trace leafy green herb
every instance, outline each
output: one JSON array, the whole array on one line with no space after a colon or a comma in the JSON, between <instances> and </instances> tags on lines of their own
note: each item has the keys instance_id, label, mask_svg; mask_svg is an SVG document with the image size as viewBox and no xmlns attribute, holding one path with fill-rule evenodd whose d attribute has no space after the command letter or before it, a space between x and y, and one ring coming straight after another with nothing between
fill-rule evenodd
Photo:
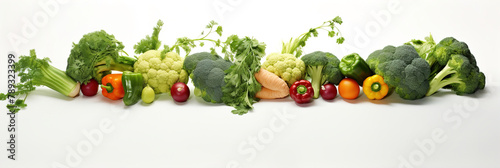
<instances>
[{"instance_id":1,"label":"leafy green herb","mask_svg":"<svg viewBox=\"0 0 500 168\"><path fill-rule=\"evenodd\" d=\"M152 29L154 30L151 36L148 35L134 46L135 52L137 54L141 54L147 52L145 51L153 50L157 50L161 46L161 42L158 38L158 37L163 25L164 25L164 22L158 19L157 26Z\"/></svg>"},{"instance_id":2,"label":"leafy green herb","mask_svg":"<svg viewBox=\"0 0 500 168\"><path fill-rule=\"evenodd\" d=\"M216 40L208 38L210 34L214 33L214 32L218 34L219 38L220 36L221 38L223 30L222 27L218 25L218 23L214 21L210 21L210 23L205 27L208 31L209 32L202 31L201 34L202 37L194 39L193 39L186 37L182 37L177 39L176 43L172 46L165 45L164 48L165 46L164 52L167 52L174 51L179 54L181 49L186 53L186 57L191 52L192 48L194 48L198 46L203 47L205 44L205 42L210 42L214 44L214 46L210 48L211 52L211 53L215 55L216 53L215 47L222 47L221 44L221 40L219 39Z\"/></svg>"},{"instance_id":3,"label":"leafy green herb","mask_svg":"<svg viewBox=\"0 0 500 168\"><path fill-rule=\"evenodd\" d=\"M318 30L324 30L328 32L328 36L332 38L336 36L339 36L336 41L338 44L342 44L345 40L340 31L336 25L340 25L343 23L341 18L338 16L333 19L325 22L322 25L315 28L311 28L308 32L302 34L298 37L294 39L292 37L288 43L283 42L282 50L282 54L294 54L297 58L301 56L302 54L302 47L306 46L306 42L311 36L317 37L318 35Z\"/></svg>"},{"instance_id":4,"label":"leafy green herb","mask_svg":"<svg viewBox=\"0 0 500 168\"><path fill-rule=\"evenodd\" d=\"M266 45L264 43L260 43L255 39L247 37L243 38L239 38L235 35L231 35L225 43L225 47L229 46L230 51L235 54L233 58L231 54L230 58L235 60L233 65L224 72L226 73L224 80L226 84L223 88L223 94L222 101L227 105L232 106L236 109L231 111L232 113L242 115L248 113L249 110L253 108L252 104L255 102L255 96L257 92L261 90L261 84L255 79L254 74L260 70L260 60L265 54Z\"/></svg>"}]
</instances>

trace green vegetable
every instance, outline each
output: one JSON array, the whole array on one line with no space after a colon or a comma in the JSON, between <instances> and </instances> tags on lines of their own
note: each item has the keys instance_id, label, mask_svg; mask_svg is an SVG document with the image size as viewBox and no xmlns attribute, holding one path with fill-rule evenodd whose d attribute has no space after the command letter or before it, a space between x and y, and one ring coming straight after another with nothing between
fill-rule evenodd
<instances>
[{"instance_id":1,"label":"green vegetable","mask_svg":"<svg viewBox=\"0 0 500 168\"><path fill-rule=\"evenodd\" d=\"M225 43L230 46L230 50L234 55L234 63L230 68L225 71L226 75L224 77L225 84L222 90L223 94L222 101L227 105L232 106L236 109L231 111L232 113L241 115L245 114L254 107L252 105L255 101L255 96L257 92L261 90L261 85L255 78L254 74L260 70L260 60L265 54L265 49L266 47L264 43L260 43L255 39L247 37L239 38L235 35L231 35Z\"/></svg>"},{"instance_id":2,"label":"green vegetable","mask_svg":"<svg viewBox=\"0 0 500 168\"><path fill-rule=\"evenodd\" d=\"M435 44L434 40L431 35L425 38L425 41L421 40L413 40L408 43L411 44L419 51L420 56L428 62L431 68L431 73L429 78L430 82L430 88L425 96L430 96L441 88L445 88L452 89L457 95L470 94L475 93L476 91L485 87L485 77L484 73L480 71L474 56L470 51L467 44L459 41L452 37L445 38L437 44Z\"/></svg>"},{"instance_id":3,"label":"green vegetable","mask_svg":"<svg viewBox=\"0 0 500 168\"><path fill-rule=\"evenodd\" d=\"M184 61L183 66L183 67L190 76L192 78L193 78L192 74L194 70L197 66L198 62L205 59L215 60L222 59L220 56L206 52L199 52L201 53L197 53L187 56Z\"/></svg>"},{"instance_id":4,"label":"green vegetable","mask_svg":"<svg viewBox=\"0 0 500 168\"><path fill-rule=\"evenodd\" d=\"M287 82L288 86L290 86L296 81L304 78L305 72L305 66L304 62L300 59L297 59L294 55L290 54L289 54L270 53L272 54L270 54L266 56L266 60L262 65L262 67L270 72L275 74Z\"/></svg>"},{"instance_id":5,"label":"green vegetable","mask_svg":"<svg viewBox=\"0 0 500 168\"><path fill-rule=\"evenodd\" d=\"M120 41L116 40L114 36L106 33L103 29L102 31L97 31L84 35L80 40L78 44L74 44L69 57L66 72L73 79L81 83L87 83L90 79L94 78L100 83L102 77L111 73L112 70L119 71L133 71L133 65L136 60L133 58L125 56L121 56L120 53L127 53L123 50L124 46Z\"/></svg>"},{"instance_id":6,"label":"green vegetable","mask_svg":"<svg viewBox=\"0 0 500 168\"><path fill-rule=\"evenodd\" d=\"M360 57L357 53L353 53L343 57L339 65L341 73L349 78L355 79L357 83L361 86L363 85L364 80L368 77L373 75L373 73L368 65L364 60L364 59Z\"/></svg>"},{"instance_id":7,"label":"green vegetable","mask_svg":"<svg viewBox=\"0 0 500 168\"><path fill-rule=\"evenodd\" d=\"M413 100L423 98L429 89L429 84L428 79L430 72L429 64L425 60L420 57L415 48L410 45L403 45L398 47L391 46L387 46L370 54L366 61L367 63L375 74L381 75L386 83L403 99Z\"/></svg>"},{"instance_id":8,"label":"green vegetable","mask_svg":"<svg viewBox=\"0 0 500 168\"><path fill-rule=\"evenodd\" d=\"M474 56L470 51L467 44L459 41L452 37L447 37L440 41L429 54L427 60L431 66L431 75L430 88L426 95L429 96L431 95L441 88L451 88L458 95L471 94L480 89L484 89L485 85L485 77L484 73L480 71Z\"/></svg>"},{"instance_id":9,"label":"green vegetable","mask_svg":"<svg viewBox=\"0 0 500 168\"><path fill-rule=\"evenodd\" d=\"M141 93L143 89L144 81L142 76L141 73L136 73L128 71L124 71L122 75L122 82L125 93L123 100L124 104L128 106L135 104L141 99Z\"/></svg>"},{"instance_id":10,"label":"green vegetable","mask_svg":"<svg viewBox=\"0 0 500 168\"><path fill-rule=\"evenodd\" d=\"M159 39L159 34L161 30L164 23L160 20L158 20L157 24L158 25L153 28L153 32L151 36L148 35L134 46L135 52L137 54L141 54L146 52L150 50L157 50L159 49L161 45L161 41Z\"/></svg>"},{"instance_id":11,"label":"green vegetable","mask_svg":"<svg viewBox=\"0 0 500 168\"><path fill-rule=\"evenodd\" d=\"M17 91L13 93L0 94L0 100L4 100L11 96L25 95L24 99L19 99L12 105L7 105L8 109L13 112L18 112L21 108L26 107L25 101L27 97L30 92L36 89L36 86L46 86L66 96L71 97L75 97L79 95L80 91L80 83L76 82L63 71L56 68L49 64L50 60L49 58L45 58L41 59L37 58L36 54L34 49L30 51L30 56L21 56L18 62L15 63L15 70L20 78L20 82L15 85Z\"/></svg>"},{"instance_id":12,"label":"green vegetable","mask_svg":"<svg viewBox=\"0 0 500 168\"><path fill-rule=\"evenodd\" d=\"M192 76L192 81L195 87L195 96L202 97L205 101L213 103L222 103L222 99L223 95L222 89L225 85L225 81L224 78L226 70L230 68L233 64L232 62L220 58L215 60L209 59L204 59L199 61L191 76ZM187 59L192 56L189 56Z\"/></svg>"},{"instance_id":13,"label":"green vegetable","mask_svg":"<svg viewBox=\"0 0 500 168\"><path fill-rule=\"evenodd\" d=\"M187 57L193 48L198 46L203 47L205 44L205 42L210 42L214 44L214 46L210 48L211 52L211 54L216 55L215 47L222 47L221 43L222 44L220 39L215 40L213 39L209 39L208 36L213 33L217 33L219 37L221 37L223 31L221 26L218 26L218 23L214 21L210 21L210 23L204 28L208 29L208 33L205 33L205 31L202 31L201 34L202 37L193 39L186 37L182 37L177 39L176 43L172 46L170 47L167 45L164 46L166 52L174 51L174 49L176 53L180 54L180 49L182 48L185 52ZM226 55L226 60L230 53L226 51L228 47L224 47L222 52L227 54ZM195 43L198 42L198 45Z\"/></svg>"},{"instance_id":14,"label":"green vegetable","mask_svg":"<svg viewBox=\"0 0 500 168\"><path fill-rule=\"evenodd\" d=\"M431 68L431 72L433 72L433 75L445 67L450 59L452 55L457 54L467 57L471 64L476 65L476 61L475 58L470 51L467 44L463 42L461 42L452 37L448 37L441 40L428 55L426 59L429 64L430 64Z\"/></svg>"},{"instance_id":15,"label":"green vegetable","mask_svg":"<svg viewBox=\"0 0 500 168\"><path fill-rule=\"evenodd\" d=\"M141 98L143 102L149 104L153 102L155 98L155 93L153 89L148 85L142 90Z\"/></svg>"},{"instance_id":16,"label":"green vegetable","mask_svg":"<svg viewBox=\"0 0 500 168\"><path fill-rule=\"evenodd\" d=\"M338 85L340 81L344 78L339 68L339 64L340 62L336 56L330 53L326 52L317 51L303 56L301 58L304 62L306 66L306 71L307 76L311 78L311 82L314 90L314 97L315 99L319 97L319 93L321 85L328 83L332 83Z\"/></svg>"},{"instance_id":17,"label":"green vegetable","mask_svg":"<svg viewBox=\"0 0 500 168\"><path fill-rule=\"evenodd\" d=\"M187 83L189 78L186 71L182 69L183 65L183 58L178 55L177 53L173 52L164 53L159 50L149 50L138 57L138 59L134 66L134 72L141 73L143 77L145 82L154 89L155 93L169 93L171 88L174 83L180 82Z\"/></svg>"},{"instance_id":18,"label":"green vegetable","mask_svg":"<svg viewBox=\"0 0 500 168\"><path fill-rule=\"evenodd\" d=\"M343 23L342 18L338 16L333 19L325 22L321 25L315 28L311 28L308 32L302 34L294 40L292 37L288 43L283 43L282 50L281 54L292 54L296 56L297 58L301 56L302 52L302 47L306 46L306 42L311 36L317 37L318 35L318 30L324 30L328 31L328 36L330 37L341 36L335 41L339 44L341 44L346 40L342 36L336 24L340 25ZM330 30L327 29L330 28Z\"/></svg>"},{"instance_id":19,"label":"green vegetable","mask_svg":"<svg viewBox=\"0 0 500 168\"><path fill-rule=\"evenodd\" d=\"M431 34L427 37L425 37L425 41L416 39L414 39L409 42L405 43L407 45L413 45L420 57L424 59L427 59L429 53L433 50L436 45L436 44Z\"/></svg>"}]
</instances>

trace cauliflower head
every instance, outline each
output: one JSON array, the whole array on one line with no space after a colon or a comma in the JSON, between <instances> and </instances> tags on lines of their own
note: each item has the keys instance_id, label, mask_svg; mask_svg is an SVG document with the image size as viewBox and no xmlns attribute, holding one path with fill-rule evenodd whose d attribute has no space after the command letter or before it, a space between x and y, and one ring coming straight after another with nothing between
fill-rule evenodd
<instances>
[{"instance_id":1,"label":"cauliflower head","mask_svg":"<svg viewBox=\"0 0 500 168\"><path fill-rule=\"evenodd\" d=\"M297 59L294 55L290 54L271 53L266 57L266 61L262 64L262 67L270 72L274 73L287 82L288 85L290 86L296 81L304 78L305 72L305 68L306 68L304 63L301 59Z\"/></svg>"},{"instance_id":2,"label":"cauliflower head","mask_svg":"<svg viewBox=\"0 0 500 168\"><path fill-rule=\"evenodd\" d=\"M183 58L174 52L167 52L162 60L162 50L150 50L140 55L134 65L134 72L138 72L142 74L145 82L157 93L168 93L173 84L180 82L187 83L189 78L187 72L183 68Z\"/></svg>"}]
</instances>

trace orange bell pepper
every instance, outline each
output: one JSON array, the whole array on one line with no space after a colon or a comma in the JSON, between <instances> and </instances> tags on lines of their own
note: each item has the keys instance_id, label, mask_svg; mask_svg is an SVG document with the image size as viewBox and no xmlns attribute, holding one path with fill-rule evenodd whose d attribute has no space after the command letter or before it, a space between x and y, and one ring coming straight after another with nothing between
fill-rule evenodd
<instances>
[{"instance_id":1,"label":"orange bell pepper","mask_svg":"<svg viewBox=\"0 0 500 168\"><path fill-rule=\"evenodd\" d=\"M125 94L122 83L122 74L109 74L102 78L102 86L101 84L102 92L103 96L104 96L112 100L118 100L124 97Z\"/></svg>"}]
</instances>

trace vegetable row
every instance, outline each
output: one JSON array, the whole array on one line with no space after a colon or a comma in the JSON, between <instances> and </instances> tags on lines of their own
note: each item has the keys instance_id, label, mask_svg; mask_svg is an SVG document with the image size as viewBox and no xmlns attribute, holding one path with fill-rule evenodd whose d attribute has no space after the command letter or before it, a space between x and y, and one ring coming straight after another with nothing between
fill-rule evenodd
<instances>
[{"instance_id":1,"label":"vegetable row","mask_svg":"<svg viewBox=\"0 0 500 168\"><path fill-rule=\"evenodd\" d=\"M281 52L273 52L265 57L265 61L261 64L261 60L265 55L266 45L253 38L231 35L223 40L222 27L215 22L210 22L198 38L179 37L173 46L164 45L160 50L161 42L158 37L164 23L160 20L154 28L152 34L148 35L134 46L136 57L131 57L124 50L124 45L113 36L102 30L86 34L74 45L68 58L66 72L51 66L48 58L38 59L33 49L28 56L21 56L15 64L15 69L20 79L20 83L16 84L17 93L0 94L0 99L4 100L10 96L25 96L7 107L14 113L26 106L25 101L28 94L38 86L46 86L66 96L75 97L81 92L86 96L95 96L100 86L102 95L113 100L122 100L127 107L141 101L151 104L155 99L155 94L170 93L174 100L181 102L188 100L191 91L186 84L190 78L194 86L194 95L210 103L223 103L235 108L231 113L243 115L253 108L253 104L261 99L279 99L289 96L297 103L307 103L320 97L327 100L334 99L337 94L337 84L340 96L345 99L356 99L359 95L361 85L363 93L370 99L379 100L394 92L404 99L415 100L430 96L442 88L450 89L459 95L471 94L485 87L485 75L480 71L475 58L466 44L450 36L436 43L431 35L423 40L412 40L399 46L387 46L370 54L366 60L356 53L349 54L340 60L330 52L318 51L302 55L302 49L310 37L317 37L320 30L326 30L329 37L334 38L339 45L345 41L337 27L343 23L339 16L327 22L283 43ZM210 52L189 54L194 47L202 47L211 44ZM180 56L181 50L185 53L185 57ZM120 70L123 73L112 73Z\"/></svg>"}]
</instances>

